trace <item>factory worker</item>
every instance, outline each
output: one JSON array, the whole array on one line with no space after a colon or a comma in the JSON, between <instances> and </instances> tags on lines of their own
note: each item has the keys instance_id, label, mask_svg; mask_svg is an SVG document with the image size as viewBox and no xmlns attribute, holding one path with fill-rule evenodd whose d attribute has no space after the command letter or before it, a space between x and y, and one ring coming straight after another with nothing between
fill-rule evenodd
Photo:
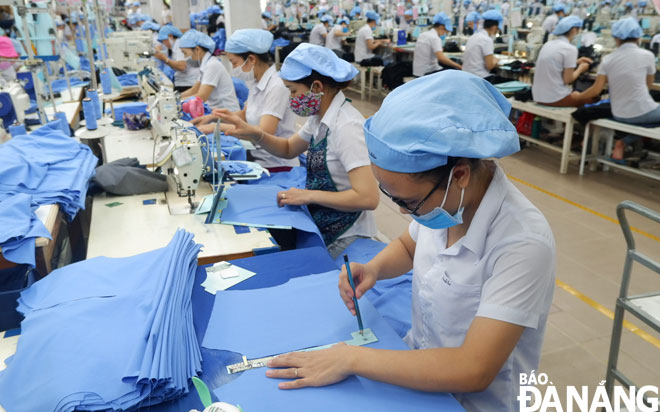
<instances>
[{"instance_id":1,"label":"factory worker","mask_svg":"<svg viewBox=\"0 0 660 412\"><path fill-rule=\"evenodd\" d=\"M502 30L503 20L501 13L495 10L489 10L482 15L483 21L483 29L479 30L468 39L463 57L463 70L483 78L493 83L503 82L502 78L491 73L491 71L497 67L498 61L494 55L494 43L493 39L498 32Z\"/></svg>"},{"instance_id":2,"label":"factory worker","mask_svg":"<svg viewBox=\"0 0 660 412\"><path fill-rule=\"evenodd\" d=\"M199 65L200 75L198 79L192 87L181 94L182 99L195 96L199 97L212 108L225 108L231 111L236 111L240 109L232 80L229 74L220 61L212 55L216 46L215 41L207 35L195 30L189 30L179 39L179 45L184 55L189 58L191 65L195 66Z\"/></svg>"},{"instance_id":3,"label":"factory worker","mask_svg":"<svg viewBox=\"0 0 660 412\"><path fill-rule=\"evenodd\" d=\"M510 4L508 0L503 0L503 1L501 5L501 13L502 13L504 17L508 17L510 8Z\"/></svg>"},{"instance_id":4,"label":"factory worker","mask_svg":"<svg viewBox=\"0 0 660 412\"><path fill-rule=\"evenodd\" d=\"M464 34L470 35L474 34L477 30L479 21L481 17L480 13L476 11L471 11L473 12L468 13L465 19L466 24L464 30Z\"/></svg>"},{"instance_id":5,"label":"factory worker","mask_svg":"<svg viewBox=\"0 0 660 412\"><path fill-rule=\"evenodd\" d=\"M326 39L328 34L328 30L331 26L333 22L332 16L325 15L320 18L320 22L315 25L310 33L309 42L313 44L321 46L325 46Z\"/></svg>"},{"instance_id":6,"label":"factory worker","mask_svg":"<svg viewBox=\"0 0 660 412\"><path fill-rule=\"evenodd\" d=\"M407 34L411 33L414 27L413 13L412 9L407 9L404 13L404 17L402 21L400 23L398 28L402 30L405 30Z\"/></svg>"},{"instance_id":7,"label":"factory worker","mask_svg":"<svg viewBox=\"0 0 660 412\"><path fill-rule=\"evenodd\" d=\"M288 138L295 133L295 116L289 107L289 91L278 74L275 66L271 61L269 51L273 42L273 36L270 32L259 29L245 29L235 31L226 43L225 50L227 56L233 67L232 76L243 80L252 85L243 110L233 112L250 125L257 127L266 133L282 138ZM289 171L291 167L300 166L297 158L290 159L276 156L263 149L258 149L250 152L251 158L272 172ZM217 116L209 115L194 119L193 124L197 125L202 132L209 133L213 132ZM223 131L229 130L233 126L222 124Z\"/></svg>"},{"instance_id":8,"label":"factory worker","mask_svg":"<svg viewBox=\"0 0 660 412\"><path fill-rule=\"evenodd\" d=\"M388 39L374 40L373 32L379 23L380 21L380 16L373 11L369 11L366 13L367 23L357 32L355 44L355 49L354 53L356 62L358 62L375 57L374 50L381 46L390 44L390 40Z\"/></svg>"},{"instance_id":9,"label":"factory worker","mask_svg":"<svg viewBox=\"0 0 660 412\"><path fill-rule=\"evenodd\" d=\"M158 40L158 32L160 29L160 25L152 21L147 21L141 25L140 28L141 31L150 31L152 34L153 39L152 40L152 44L154 48L158 45L159 41Z\"/></svg>"},{"instance_id":10,"label":"factory worker","mask_svg":"<svg viewBox=\"0 0 660 412\"><path fill-rule=\"evenodd\" d=\"M325 45L328 48L332 50L342 50L342 38L346 37L350 35L349 27L350 21L345 16L337 21L337 24L331 29L326 38Z\"/></svg>"},{"instance_id":11,"label":"factory worker","mask_svg":"<svg viewBox=\"0 0 660 412\"><path fill-rule=\"evenodd\" d=\"M165 46L165 49L159 45L156 47L157 51L154 55L156 59L160 60L166 65L175 70L174 77L174 89L179 92L183 92L191 88L199 79L199 67L191 67L190 60L184 56L180 46L181 31L177 28L171 25L165 25L158 30L157 40Z\"/></svg>"},{"instance_id":12,"label":"factory worker","mask_svg":"<svg viewBox=\"0 0 660 412\"><path fill-rule=\"evenodd\" d=\"M548 16L542 23L542 27L545 32L544 37L544 43L547 42L549 36L555 29L558 23L566 14L566 6L562 3L557 3L552 6L553 13Z\"/></svg>"},{"instance_id":13,"label":"factory worker","mask_svg":"<svg viewBox=\"0 0 660 412\"><path fill-rule=\"evenodd\" d=\"M443 37L452 31L451 19L443 12L434 15L432 22L433 25L431 29L421 34L418 38L415 45L413 60L413 75L419 77L442 70L441 64L461 71L461 66L444 55L443 52L441 36Z\"/></svg>"},{"instance_id":14,"label":"factory worker","mask_svg":"<svg viewBox=\"0 0 660 412\"><path fill-rule=\"evenodd\" d=\"M140 13L141 9L140 10L141 5L139 1L136 1L129 4L128 7L127 14L136 14Z\"/></svg>"},{"instance_id":15,"label":"factory worker","mask_svg":"<svg viewBox=\"0 0 660 412\"><path fill-rule=\"evenodd\" d=\"M605 57L599 66L597 79L592 86L581 94L581 99L587 101L597 98L604 88L606 83L609 83L609 95L611 102L611 109L615 120L632 124L652 124L660 126L660 105L654 101L649 92L656 71L655 58L652 53L639 47L639 39L644 35L642 30L635 18L629 17L612 23L612 35L615 39L617 46L616 50Z\"/></svg>"},{"instance_id":16,"label":"factory worker","mask_svg":"<svg viewBox=\"0 0 660 412\"><path fill-rule=\"evenodd\" d=\"M351 20L360 20L361 18L361 11L360 7L356 5L357 6L354 6L349 15Z\"/></svg>"},{"instance_id":17,"label":"factory worker","mask_svg":"<svg viewBox=\"0 0 660 412\"><path fill-rule=\"evenodd\" d=\"M288 55L281 68L280 75L290 92L290 107L296 115L310 118L300 130L287 139L275 136L245 122L240 117L225 110L213 111L226 121L236 126L228 134L248 138L278 157L294 158L307 151L307 177L305 190L292 188L277 195L278 205L307 205L314 221L320 230L330 255L334 258L355 240L361 237L372 237L377 233L372 210L376 208L379 200L378 188L371 170L363 133L364 118L342 91L358 73L357 69L327 48L303 43Z\"/></svg>"},{"instance_id":18,"label":"factory worker","mask_svg":"<svg viewBox=\"0 0 660 412\"><path fill-rule=\"evenodd\" d=\"M504 171L490 158L507 156L520 150L518 134L508 118L511 105L492 85L480 78L464 72L448 70L405 83L388 95L379 111L365 123L365 135L374 173L382 191L400 207L401 213L411 215L414 220L406 231L366 264L351 264L358 300L379 280L394 278L412 270L412 328L404 339L412 350L394 351L338 344L327 350L282 355L270 361L266 376L283 379L278 386L283 389L330 385L353 375L419 390L452 393L467 411L511 412L519 410L520 374L537 370L554 287L555 267L555 245L552 232L544 216L508 179ZM344 268L339 279L339 293L350 311L354 313L351 288Z\"/></svg>"},{"instance_id":19,"label":"factory worker","mask_svg":"<svg viewBox=\"0 0 660 412\"><path fill-rule=\"evenodd\" d=\"M273 23L272 15L270 11L266 11L261 14L262 20L262 29L273 32L275 30L277 26Z\"/></svg>"},{"instance_id":20,"label":"factory worker","mask_svg":"<svg viewBox=\"0 0 660 412\"><path fill-rule=\"evenodd\" d=\"M586 57L578 58L578 50L571 42L579 33L583 22L576 16L568 16L559 22L553 33L557 38L550 41L543 45L537 58L532 90L533 98L535 102L553 106L568 107L577 107L589 102L579 92L572 92L571 84L575 82L581 74L589 70L592 60Z\"/></svg>"}]
</instances>

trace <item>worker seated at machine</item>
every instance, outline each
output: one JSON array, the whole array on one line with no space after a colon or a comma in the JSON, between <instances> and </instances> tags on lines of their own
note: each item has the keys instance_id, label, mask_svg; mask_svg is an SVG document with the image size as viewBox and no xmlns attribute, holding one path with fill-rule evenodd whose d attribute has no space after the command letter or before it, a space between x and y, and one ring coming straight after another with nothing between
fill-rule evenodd
<instances>
[{"instance_id":1,"label":"worker seated at machine","mask_svg":"<svg viewBox=\"0 0 660 412\"><path fill-rule=\"evenodd\" d=\"M183 35L179 29L171 25L165 25L159 29L157 40L166 48L164 50L162 46L156 48L155 58L161 61L166 65L175 70L174 77L174 89L179 92L184 92L194 86L199 78L199 68L189 65L189 60L185 58L180 46L180 39Z\"/></svg>"},{"instance_id":2,"label":"worker seated at machine","mask_svg":"<svg viewBox=\"0 0 660 412\"><path fill-rule=\"evenodd\" d=\"M433 25L431 29L421 34L417 40L415 47L413 61L413 75L419 77L442 70L441 64L456 69L461 70L461 66L444 55L443 50L441 36L445 36L452 31L451 19L443 12L436 14L433 19Z\"/></svg>"}]
</instances>

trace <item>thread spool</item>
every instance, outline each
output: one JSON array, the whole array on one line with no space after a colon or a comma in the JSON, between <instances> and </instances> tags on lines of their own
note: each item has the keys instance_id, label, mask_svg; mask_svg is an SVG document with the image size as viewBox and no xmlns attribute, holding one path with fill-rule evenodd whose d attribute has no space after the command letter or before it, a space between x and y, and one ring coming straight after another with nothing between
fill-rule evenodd
<instances>
[{"instance_id":1,"label":"thread spool","mask_svg":"<svg viewBox=\"0 0 660 412\"><path fill-rule=\"evenodd\" d=\"M95 119L99 119L102 117L102 113L100 101L98 95L98 90L92 90L88 89L87 92L88 96L92 101L94 105L95 115Z\"/></svg>"},{"instance_id":2,"label":"thread spool","mask_svg":"<svg viewBox=\"0 0 660 412\"><path fill-rule=\"evenodd\" d=\"M66 115L64 112L56 112L54 115L57 120L58 120L59 126L62 131L65 135L70 136L70 130Z\"/></svg>"},{"instance_id":3,"label":"thread spool","mask_svg":"<svg viewBox=\"0 0 660 412\"><path fill-rule=\"evenodd\" d=\"M12 137L14 138L20 135L26 135L27 133L25 126L22 124L17 124L19 123L12 125L9 126L9 131Z\"/></svg>"},{"instance_id":4,"label":"thread spool","mask_svg":"<svg viewBox=\"0 0 660 412\"><path fill-rule=\"evenodd\" d=\"M110 73L108 68L104 68L101 72L101 82L102 86L103 94L108 95L112 93L112 85Z\"/></svg>"},{"instance_id":5,"label":"thread spool","mask_svg":"<svg viewBox=\"0 0 660 412\"><path fill-rule=\"evenodd\" d=\"M82 104L83 108L83 113L85 118L87 130L96 130L98 126L97 127L96 113L95 109L94 104L91 98L88 97L83 100Z\"/></svg>"}]
</instances>

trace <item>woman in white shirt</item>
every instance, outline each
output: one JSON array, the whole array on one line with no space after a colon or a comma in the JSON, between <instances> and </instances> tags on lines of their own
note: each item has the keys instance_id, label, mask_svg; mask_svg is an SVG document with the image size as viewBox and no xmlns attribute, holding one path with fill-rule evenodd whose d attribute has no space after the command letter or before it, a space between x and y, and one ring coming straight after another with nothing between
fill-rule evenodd
<instances>
[{"instance_id":1,"label":"woman in white shirt","mask_svg":"<svg viewBox=\"0 0 660 412\"><path fill-rule=\"evenodd\" d=\"M180 47L184 55L190 59L191 64L199 65L200 71L200 77L191 88L182 93L181 98L184 99L191 97L196 96L205 102L212 108L225 108L232 111L240 110L238 101L231 77L222 64L218 59L212 56L216 46L214 40L207 35L195 30L189 30L180 38Z\"/></svg>"},{"instance_id":2,"label":"woman in white shirt","mask_svg":"<svg viewBox=\"0 0 660 412\"><path fill-rule=\"evenodd\" d=\"M310 33L309 42L316 45L323 46L325 45L328 34L328 29L333 23L332 17L328 15L324 15L320 20L320 22L315 25Z\"/></svg>"},{"instance_id":3,"label":"woman in white shirt","mask_svg":"<svg viewBox=\"0 0 660 412\"><path fill-rule=\"evenodd\" d=\"M357 69L327 48L303 43L288 55L281 68L280 75L290 92L290 107L297 115L309 118L301 130L286 139L275 136L247 123L237 115L226 110L217 110L213 112L235 127L227 133L249 139L278 157L294 158L307 151L307 177L305 189L292 188L277 194L278 205L307 205L313 219L320 231L330 254L334 258L359 237L371 237L377 234L372 210L376 208L379 198L377 186L371 169L363 132L364 118L344 95L342 91L358 73Z\"/></svg>"},{"instance_id":4,"label":"woman in white shirt","mask_svg":"<svg viewBox=\"0 0 660 412\"><path fill-rule=\"evenodd\" d=\"M656 69L655 58L651 52L642 49L637 45L643 33L642 29L634 18L630 17L615 22L612 26L612 34L617 44L617 49L605 57L599 67L597 79L592 86L582 93L582 100L589 100L597 98L604 88L605 84L609 82L609 91L611 102L611 109L615 120L632 124L660 125L660 105L652 99L649 89L653 82Z\"/></svg>"},{"instance_id":5,"label":"woman in white shirt","mask_svg":"<svg viewBox=\"0 0 660 412\"><path fill-rule=\"evenodd\" d=\"M162 51L162 47L158 47L154 57L162 61L168 66L175 70L174 79L174 89L179 92L184 92L196 84L199 77L199 68L190 66L180 47L180 39L183 35L179 29L171 25L164 25L159 29L157 40L168 49Z\"/></svg>"},{"instance_id":6,"label":"woman in white shirt","mask_svg":"<svg viewBox=\"0 0 660 412\"><path fill-rule=\"evenodd\" d=\"M443 50L441 36L445 36L452 31L451 19L443 12L436 14L433 18L433 25L431 29L421 34L417 40L414 51L413 60L413 75L419 77L442 70L442 68L439 63L458 70L462 69L461 65L453 61L444 55Z\"/></svg>"},{"instance_id":7,"label":"woman in white shirt","mask_svg":"<svg viewBox=\"0 0 660 412\"><path fill-rule=\"evenodd\" d=\"M325 43L325 47L326 47L332 50L342 50L342 38L349 36L349 19L345 17L338 20L337 24L333 28L327 35Z\"/></svg>"},{"instance_id":8,"label":"woman in white shirt","mask_svg":"<svg viewBox=\"0 0 660 412\"><path fill-rule=\"evenodd\" d=\"M244 29L235 31L226 43L225 50L227 56L233 67L232 72L233 77L240 78L251 86L249 95L243 109L233 113L249 124L257 127L266 133L282 138L287 138L295 133L295 117L289 106L289 92L277 72L275 65L271 65L269 51L273 42L273 35L268 31L257 29ZM297 158L289 159L276 156L263 149L259 148L250 152L251 158L272 172L288 171L295 166L300 166ZM205 133L211 133L215 127L214 123L204 124L218 117L210 115L194 119L193 124L200 124L199 129ZM230 125L222 125L224 130L231 129Z\"/></svg>"},{"instance_id":9,"label":"woman in white shirt","mask_svg":"<svg viewBox=\"0 0 660 412\"><path fill-rule=\"evenodd\" d=\"M520 376L538 369L544 334L554 289L555 242L548 223L544 217L507 178L503 170L489 158L506 156L519 151L519 137L508 117L512 105L493 86L483 79L461 71L447 70L415 80L397 88L384 101L379 111L365 123L365 135L373 170L382 191L415 220L406 231L367 264L351 264L358 300L379 280L397 277L413 269L412 304L412 328L404 339L412 350L396 351L338 344L326 350L282 355L270 361L266 376L286 380L279 383L281 389L329 385L354 375L424 391L451 392L467 411L511 412L519 409ZM353 293L344 268L339 277L339 292L347 307L354 314Z\"/></svg>"}]
</instances>

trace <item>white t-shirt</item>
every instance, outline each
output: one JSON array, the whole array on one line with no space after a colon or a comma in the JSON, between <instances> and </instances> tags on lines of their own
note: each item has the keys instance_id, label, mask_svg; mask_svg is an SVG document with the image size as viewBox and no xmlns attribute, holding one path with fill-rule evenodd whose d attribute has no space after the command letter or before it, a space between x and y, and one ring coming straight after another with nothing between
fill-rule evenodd
<instances>
[{"instance_id":1,"label":"white t-shirt","mask_svg":"<svg viewBox=\"0 0 660 412\"><path fill-rule=\"evenodd\" d=\"M348 172L356 168L370 165L363 129L365 119L360 113L347 99L341 90L335 97L321 120L318 115L310 117L298 133L301 138L310 142L313 136L316 144L327 135L328 140L326 157L328 170L338 191L343 191L351 188ZM375 236L377 231L373 211L363 211L358 219L339 239L357 235L369 237Z\"/></svg>"},{"instance_id":2,"label":"white t-shirt","mask_svg":"<svg viewBox=\"0 0 660 412\"><path fill-rule=\"evenodd\" d=\"M651 98L646 81L647 76L655 74L656 70L655 58L651 52L642 49L633 43L624 43L613 52L605 57L599 67L598 74L607 76L608 81L612 112L614 116L622 118L632 118L640 116L656 109L660 105Z\"/></svg>"},{"instance_id":3,"label":"white t-shirt","mask_svg":"<svg viewBox=\"0 0 660 412\"><path fill-rule=\"evenodd\" d=\"M544 20L542 24L542 27L546 33L552 33L556 27L557 23L558 23L559 19L558 15L553 13Z\"/></svg>"},{"instance_id":4,"label":"white t-shirt","mask_svg":"<svg viewBox=\"0 0 660 412\"><path fill-rule=\"evenodd\" d=\"M223 108L232 111L240 110L240 108L232 80L229 74L220 61L207 52L202 59L200 67L200 85L209 85L215 87L206 102L211 108Z\"/></svg>"},{"instance_id":5,"label":"white t-shirt","mask_svg":"<svg viewBox=\"0 0 660 412\"><path fill-rule=\"evenodd\" d=\"M413 263L412 308L412 328L404 340L414 349L460 347L473 320L477 317L488 318L519 325L525 328L517 344L493 381L485 391L476 393L458 393L454 395L467 411L515 411L519 409L518 401L520 373L528 374L538 368L547 319L553 296L555 280L555 242L549 225L542 213L514 186L508 181L503 171L498 167L465 236L447 249L447 229L429 229L413 220L408 230L416 246Z\"/></svg>"},{"instance_id":6,"label":"white t-shirt","mask_svg":"<svg viewBox=\"0 0 660 412\"><path fill-rule=\"evenodd\" d=\"M537 58L533 82L532 91L533 98L535 102L544 103L553 103L562 99L571 94L572 90L571 86L564 83L563 76L563 69L576 68L578 52L577 48L569 42L565 36L559 36L559 37L544 44L541 49Z\"/></svg>"},{"instance_id":7,"label":"white t-shirt","mask_svg":"<svg viewBox=\"0 0 660 412\"><path fill-rule=\"evenodd\" d=\"M275 133L276 137L289 138L295 133L295 114L290 110L289 103L289 97L290 93L279 76L274 66L271 66L263 75L259 82L251 88L248 97L246 104L246 118L248 123L252 125L259 125L262 116L269 115L276 117L280 120ZM263 149L252 150L251 153L258 163L267 168L273 167L292 166L292 167L300 165L298 158L290 159L280 158L270 153Z\"/></svg>"},{"instance_id":8,"label":"white t-shirt","mask_svg":"<svg viewBox=\"0 0 660 412\"><path fill-rule=\"evenodd\" d=\"M328 33L323 23L317 23L313 28L310 35L309 39L311 44L322 46L325 46L326 39L322 36Z\"/></svg>"},{"instance_id":9,"label":"white t-shirt","mask_svg":"<svg viewBox=\"0 0 660 412\"><path fill-rule=\"evenodd\" d=\"M370 25L366 24L361 28L359 29L356 36L354 56L355 56L355 62L359 63L363 60L374 57L376 55L368 49L367 42L370 39L374 39L373 33Z\"/></svg>"},{"instance_id":10,"label":"white t-shirt","mask_svg":"<svg viewBox=\"0 0 660 412\"><path fill-rule=\"evenodd\" d=\"M494 54L494 42L485 30L479 30L468 39L463 57L463 70L483 78L490 76L492 74L486 69L485 58L486 56Z\"/></svg>"},{"instance_id":11,"label":"white t-shirt","mask_svg":"<svg viewBox=\"0 0 660 412\"><path fill-rule=\"evenodd\" d=\"M200 69L197 67L192 67L189 62L190 60L185 57L180 47L180 39L176 39L174 42L172 52L172 56L171 60L176 61L186 61L187 63L186 69L182 71L175 70L174 81L175 86L187 86L192 87L200 77Z\"/></svg>"},{"instance_id":12,"label":"white t-shirt","mask_svg":"<svg viewBox=\"0 0 660 412\"><path fill-rule=\"evenodd\" d=\"M436 53L443 50L442 46L442 42L436 30L434 29L430 29L419 36L415 46L413 60L413 75L418 76L422 76L428 73L440 70L442 69L438 62Z\"/></svg>"},{"instance_id":13,"label":"white t-shirt","mask_svg":"<svg viewBox=\"0 0 660 412\"><path fill-rule=\"evenodd\" d=\"M342 50L342 45L341 41L342 37L337 37L335 34L336 31L342 32L343 28L342 25L336 25L329 31L325 41L325 47L335 50Z\"/></svg>"}]
</instances>

